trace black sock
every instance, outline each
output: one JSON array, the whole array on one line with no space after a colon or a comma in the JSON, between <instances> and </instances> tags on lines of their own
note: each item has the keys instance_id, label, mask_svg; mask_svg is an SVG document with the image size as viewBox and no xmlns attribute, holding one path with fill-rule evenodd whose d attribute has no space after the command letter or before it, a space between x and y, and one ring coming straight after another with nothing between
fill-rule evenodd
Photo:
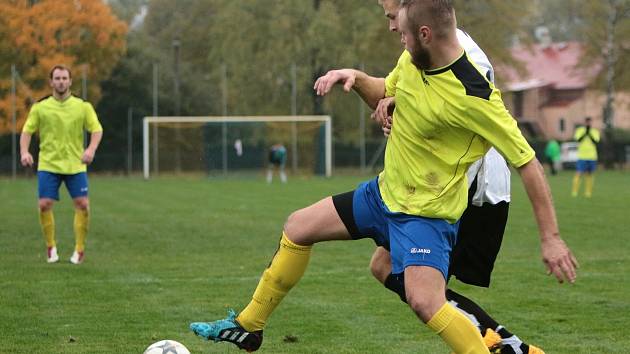
<instances>
[{"instance_id":1,"label":"black sock","mask_svg":"<svg viewBox=\"0 0 630 354\"><path fill-rule=\"evenodd\" d=\"M485 334L485 330L488 328L495 330L499 325L496 321L487 314L484 310L471 300L455 292L448 288L446 292L446 297L448 301L455 302L457 307L470 315L474 316L480 324L482 330L482 334Z\"/></svg>"}]
</instances>

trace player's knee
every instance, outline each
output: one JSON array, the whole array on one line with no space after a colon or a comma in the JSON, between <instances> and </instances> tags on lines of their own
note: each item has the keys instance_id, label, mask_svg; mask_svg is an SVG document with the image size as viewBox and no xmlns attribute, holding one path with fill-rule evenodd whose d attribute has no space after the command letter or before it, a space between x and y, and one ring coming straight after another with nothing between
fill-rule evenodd
<instances>
[{"instance_id":1,"label":"player's knee","mask_svg":"<svg viewBox=\"0 0 630 354\"><path fill-rule=\"evenodd\" d=\"M426 324L445 302L444 293L440 294L435 294L429 291L425 291L422 287L415 287L410 291L406 291L406 298L407 302L412 309Z\"/></svg>"},{"instance_id":2,"label":"player's knee","mask_svg":"<svg viewBox=\"0 0 630 354\"><path fill-rule=\"evenodd\" d=\"M39 210L42 212L45 212L51 210L53 206L53 201L49 199L40 199L38 203Z\"/></svg>"},{"instance_id":3,"label":"player's knee","mask_svg":"<svg viewBox=\"0 0 630 354\"><path fill-rule=\"evenodd\" d=\"M307 225L303 219L303 209L301 210L295 211L289 215L284 225L284 230L287 238L291 241L299 245L311 245L309 230L305 225Z\"/></svg>"},{"instance_id":4,"label":"player's knee","mask_svg":"<svg viewBox=\"0 0 630 354\"><path fill-rule=\"evenodd\" d=\"M73 200L73 202L76 209L85 210L87 210L89 206L89 202L88 198L78 198Z\"/></svg>"}]
</instances>

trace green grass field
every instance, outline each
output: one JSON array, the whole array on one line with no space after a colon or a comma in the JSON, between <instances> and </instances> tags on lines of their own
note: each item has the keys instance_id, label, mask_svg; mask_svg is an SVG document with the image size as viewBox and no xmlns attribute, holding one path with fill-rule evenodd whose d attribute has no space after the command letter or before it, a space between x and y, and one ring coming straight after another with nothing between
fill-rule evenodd
<instances>
[{"instance_id":1,"label":"green grass field","mask_svg":"<svg viewBox=\"0 0 630 354\"><path fill-rule=\"evenodd\" d=\"M188 331L188 322L224 318L227 307L241 308L247 303L261 273L275 250L283 222L290 212L326 196L352 189L365 177L293 179L286 185L268 185L261 179L158 178L147 182L137 179L92 176L90 189L93 215L84 264L76 267L67 261L73 250L72 206L65 190L55 212L60 263L50 265L45 262L45 248L36 215L36 180L0 180L0 353L140 353L151 343L161 339L173 339L183 343L194 353L238 353L233 345L203 342ZM630 349L630 275L630 233L630 174L626 172L599 172L592 200L570 198L570 171L550 178L563 236L579 259L581 267L576 285L560 285L546 275L540 257L537 231L522 186L515 176L510 220L490 290L468 287L454 281L451 287L477 301L512 332L552 353L627 353ZM352 242L336 242L317 245L305 276L270 319L261 353L449 353L448 348L416 319L408 308L371 278L367 265L373 248L371 240ZM297 342L284 342L287 335L297 337Z\"/></svg>"}]
</instances>

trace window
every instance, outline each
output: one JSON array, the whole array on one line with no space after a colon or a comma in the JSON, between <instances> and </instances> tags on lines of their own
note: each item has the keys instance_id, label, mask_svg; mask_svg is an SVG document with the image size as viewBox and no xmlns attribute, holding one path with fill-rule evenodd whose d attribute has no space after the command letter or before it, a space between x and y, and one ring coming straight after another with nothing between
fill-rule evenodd
<instances>
[{"instance_id":1,"label":"window","mask_svg":"<svg viewBox=\"0 0 630 354\"><path fill-rule=\"evenodd\" d=\"M564 133L566 128L565 118L560 118L558 122L559 122L559 131L560 133Z\"/></svg>"}]
</instances>

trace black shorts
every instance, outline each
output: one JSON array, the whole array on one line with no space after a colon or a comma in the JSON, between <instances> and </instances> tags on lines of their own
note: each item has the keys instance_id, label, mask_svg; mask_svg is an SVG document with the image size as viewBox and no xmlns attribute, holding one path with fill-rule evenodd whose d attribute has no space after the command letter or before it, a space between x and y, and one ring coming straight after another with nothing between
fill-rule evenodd
<instances>
[{"instance_id":1,"label":"black shorts","mask_svg":"<svg viewBox=\"0 0 630 354\"><path fill-rule=\"evenodd\" d=\"M489 287L491 275L497 255L500 249L508 217L509 203L501 202L495 205L484 204L480 207L469 204L461 218L460 223L457 242L451 254L449 273L461 281L468 284L483 287Z\"/></svg>"},{"instance_id":2,"label":"black shorts","mask_svg":"<svg viewBox=\"0 0 630 354\"><path fill-rule=\"evenodd\" d=\"M459 280L468 284L483 287L488 287L496 258L501 245L508 215L509 203L501 202L495 205L484 204L480 207L472 205L470 200L475 191L475 181L469 193L469 201L468 206L461 218L460 223L457 242L451 253L449 271L449 276L454 276ZM382 244L377 239L370 235L361 235L356 225L353 214L353 191L333 196L332 200L337 212L349 233L353 239L373 238L377 246L383 247L389 251L389 245Z\"/></svg>"}]
</instances>

